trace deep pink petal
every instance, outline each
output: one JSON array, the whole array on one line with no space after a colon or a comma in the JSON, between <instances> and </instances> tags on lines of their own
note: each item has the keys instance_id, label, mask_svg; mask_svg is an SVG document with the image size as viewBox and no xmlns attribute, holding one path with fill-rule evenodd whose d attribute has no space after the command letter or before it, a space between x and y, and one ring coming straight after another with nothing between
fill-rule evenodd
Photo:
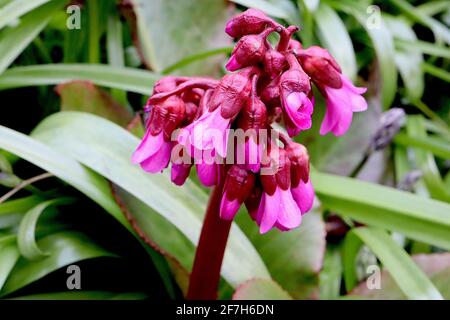
<instances>
[{"instance_id":1,"label":"deep pink petal","mask_svg":"<svg viewBox=\"0 0 450 320\"><path fill-rule=\"evenodd\" d=\"M145 160L146 161L141 162L141 167L146 171L152 173L156 173L160 172L165 168L167 167L171 156L171 151L172 147L171 143L165 142L164 141L161 147L158 152L153 155Z\"/></svg>"},{"instance_id":2,"label":"deep pink petal","mask_svg":"<svg viewBox=\"0 0 450 320\"><path fill-rule=\"evenodd\" d=\"M287 190L283 190L279 189L280 199L277 223L284 228L289 229L297 228L300 224L302 219L302 215L300 210L293 198L291 193L289 189Z\"/></svg>"},{"instance_id":3,"label":"deep pink petal","mask_svg":"<svg viewBox=\"0 0 450 320\"><path fill-rule=\"evenodd\" d=\"M225 220L232 220L235 216L237 212L239 209L240 205L239 200L235 199L231 201L227 199L226 193L225 193L222 198L220 208L220 217Z\"/></svg>"},{"instance_id":4,"label":"deep pink petal","mask_svg":"<svg viewBox=\"0 0 450 320\"><path fill-rule=\"evenodd\" d=\"M295 188L291 188L291 191L293 198L297 204L300 209L302 214L304 214L309 211L312 207L314 202L315 194L312 184L310 179L307 183L300 181L299 185Z\"/></svg>"},{"instance_id":5,"label":"deep pink petal","mask_svg":"<svg viewBox=\"0 0 450 320\"><path fill-rule=\"evenodd\" d=\"M151 135L148 129L141 142L135 151L132 157L132 163L140 163L153 155L158 152L162 145L164 141L162 132L156 136Z\"/></svg>"},{"instance_id":6,"label":"deep pink petal","mask_svg":"<svg viewBox=\"0 0 450 320\"><path fill-rule=\"evenodd\" d=\"M232 72L237 70L241 68L241 66L237 61L235 55L232 55L227 63L225 67L226 67L227 70Z\"/></svg>"},{"instance_id":7,"label":"deep pink petal","mask_svg":"<svg viewBox=\"0 0 450 320\"><path fill-rule=\"evenodd\" d=\"M288 132L291 136L296 135L302 130L306 130L310 128L312 124L311 116L314 108L312 103L306 95L302 92L291 92L286 98L283 104L286 113L294 126L289 128L288 127Z\"/></svg>"},{"instance_id":8,"label":"deep pink petal","mask_svg":"<svg viewBox=\"0 0 450 320\"><path fill-rule=\"evenodd\" d=\"M265 193L263 194L264 202L264 211L261 218L260 229L261 234L265 233L272 229L277 221L280 204L281 199L280 198L280 194L278 187L273 195L269 195Z\"/></svg>"},{"instance_id":9,"label":"deep pink petal","mask_svg":"<svg viewBox=\"0 0 450 320\"><path fill-rule=\"evenodd\" d=\"M189 176L190 171L191 169L191 165L179 164L172 163L171 174L171 181L175 184L179 186L183 185Z\"/></svg>"},{"instance_id":10,"label":"deep pink petal","mask_svg":"<svg viewBox=\"0 0 450 320\"><path fill-rule=\"evenodd\" d=\"M200 164L196 164L197 174L200 181L204 186L209 187L214 185L217 184L218 180L218 173L217 166L214 162L213 164L199 163Z\"/></svg>"}]
</instances>

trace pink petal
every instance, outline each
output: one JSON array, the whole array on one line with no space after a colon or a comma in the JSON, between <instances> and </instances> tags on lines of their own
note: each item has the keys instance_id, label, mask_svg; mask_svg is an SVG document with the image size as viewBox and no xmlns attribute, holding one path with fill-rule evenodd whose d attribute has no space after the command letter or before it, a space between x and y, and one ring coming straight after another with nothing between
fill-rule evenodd
<instances>
[{"instance_id":1,"label":"pink petal","mask_svg":"<svg viewBox=\"0 0 450 320\"><path fill-rule=\"evenodd\" d=\"M262 151L262 145L257 144L253 138L254 137L249 137L247 141L245 143L245 152L246 168L251 171L255 173L259 172L260 170L261 159Z\"/></svg>"},{"instance_id":2,"label":"pink petal","mask_svg":"<svg viewBox=\"0 0 450 320\"><path fill-rule=\"evenodd\" d=\"M283 104L286 113L292 122L297 128L289 128L290 133L297 135L301 130L306 130L310 128L312 124L311 116L313 111L313 104L303 92L291 92L286 98Z\"/></svg>"},{"instance_id":3,"label":"pink petal","mask_svg":"<svg viewBox=\"0 0 450 320\"><path fill-rule=\"evenodd\" d=\"M297 228L300 224L302 219L302 215L300 210L293 198L291 193L289 189L287 190L283 190L279 189L280 197L280 201L279 206L277 223L284 228L289 229Z\"/></svg>"},{"instance_id":4,"label":"pink petal","mask_svg":"<svg viewBox=\"0 0 450 320\"><path fill-rule=\"evenodd\" d=\"M179 164L172 163L171 176L171 181L175 184L179 186L183 185L187 179L190 173L191 167L191 165Z\"/></svg>"},{"instance_id":5,"label":"pink petal","mask_svg":"<svg viewBox=\"0 0 450 320\"><path fill-rule=\"evenodd\" d=\"M235 57L235 55L232 55L227 63L225 67L226 67L227 70L232 72L237 70L241 68L241 66L237 61Z\"/></svg>"},{"instance_id":6,"label":"pink petal","mask_svg":"<svg viewBox=\"0 0 450 320\"><path fill-rule=\"evenodd\" d=\"M142 162L153 155L158 152L162 145L164 141L162 132L156 136L151 135L148 129L141 142L133 154L132 158L132 162L136 164Z\"/></svg>"},{"instance_id":7,"label":"pink petal","mask_svg":"<svg viewBox=\"0 0 450 320\"><path fill-rule=\"evenodd\" d=\"M220 217L225 220L232 220L236 214L239 209L240 205L240 204L237 199L235 199L231 201L227 199L226 193L225 193L222 198L221 202L220 211Z\"/></svg>"},{"instance_id":8,"label":"pink petal","mask_svg":"<svg viewBox=\"0 0 450 320\"><path fill-rule=\"evenodd\" d=\"M304 214L309 211L312 207L314 202L315 194L312 184L310 179L307 183L300 181L299 185L295 188L291 188L291 191L293 198L297 204L300 209L301 213Z\"/></svg>"},{"instance_id":9,"label":"pink petal","mask_svg":"<svg viewBox=\"0 0 450 320\"><path fill-rule=\"evenodd\" d=\"M264 210L261 217L260 230L261 234L265 233L272 229L277 221L280 203L281 199L280 198L280 194L278 187L273 195L269 195L265 193L263 194L264 202Z\"/></svg>"},{"instance_id":10,"label":"pink petal","mask_svg":"<svg viewBox=\"0 0 450 320\"><path fill-rule=\"evenodd\" d=\"M197 174L200 181L204 186L209 187L214 185L217 184L218 180L218 175L217 166L216 164L212 164L200 163L201 164L196 164Z\"/></svg>"},{"instance_id":11,"label":"pink petal","mask_svg":"<svg viewBox=\"0 0 450 320\"><path fill-rule=\"evenodd\" d=\"M156 173L160 172L165 168L167 167L171 156L171 151L172 147L171 143L165 142L164 142L158 152L151 156L141 163L141 167L146 171L152 173Z\"/></svg>"}]
</instances>

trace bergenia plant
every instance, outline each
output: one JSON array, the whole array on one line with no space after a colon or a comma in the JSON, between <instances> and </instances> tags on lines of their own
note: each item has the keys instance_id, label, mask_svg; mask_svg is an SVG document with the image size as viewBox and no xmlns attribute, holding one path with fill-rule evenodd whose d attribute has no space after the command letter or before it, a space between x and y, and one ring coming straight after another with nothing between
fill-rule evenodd
<instances>
[{"instance_id":1,"label":"bergenia plant","mask_svg":"<svg viewBox=\"0 0 450 320\"><path fill-rule=\"evenodd\" d=\"M131 159L149 173L159 173L171 165L171 180L177 185L183 185L194 165L201 183L208 187L213 187L193 266L187 298L192 299L216 299L221 264L231 223L243 203L251 217L259 227L260 233L265 233L274 228L285 232L300 226L303 215L311 209L315 196L309 173L310 164L307 148L291 139L311 127L314 108L312 82L325 97L327 109L320 130L321 134L332 133L337 136L344 134L351 125L353 112L364 111L368 106L362 95L366 89L355 87L342 72L336 60L325 49L315 46L306 49L291 36L299 29L294 26L284 27L258 10L250 9L232 18L227 24L225 32L232 37L239 39L226 66L231 72L218 81L210 78L166 76L157 82L145 108L149 114L146 134ZM273 33L279 34L279 40L275 47L269 42L268 36ZM276 122L283 123L286 133L273 127Z\"/></svg>"}]
</instances>

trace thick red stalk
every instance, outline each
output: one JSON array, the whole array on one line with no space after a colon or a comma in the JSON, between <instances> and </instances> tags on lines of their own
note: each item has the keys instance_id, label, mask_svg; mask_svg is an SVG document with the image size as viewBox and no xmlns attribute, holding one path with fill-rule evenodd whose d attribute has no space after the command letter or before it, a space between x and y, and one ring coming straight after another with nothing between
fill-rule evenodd
<instances>
[{"instance_id":1,"label":"thick red stalk","mask_svg":"<svg viewBox=\"0 0 450 320\"><path fill-rule=\"evenodd\" d=\"M189 286L187 296L187 300L213 300L217 299L218 286L220 279L220 272L228 237L232 221L227 221L220 218L219 213L223 187L223 183L217 186L212 190L205 217L196 253L192 272L190 276Z\"/></svg>"}]
</instances>

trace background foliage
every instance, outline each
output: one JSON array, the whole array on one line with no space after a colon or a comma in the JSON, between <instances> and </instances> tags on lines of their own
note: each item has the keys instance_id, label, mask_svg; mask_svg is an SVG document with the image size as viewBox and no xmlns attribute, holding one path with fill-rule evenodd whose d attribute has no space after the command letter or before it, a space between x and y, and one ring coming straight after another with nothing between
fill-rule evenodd
<instances>
[{"instance_id":1,"label":"background foliage","mask_svg":"<svg viewBox=\"0 0 450 320\"><path fill-rule=\"evenodd\" d=\"M130 156L143 132L140 111L156 79L169 74L220 76L232 43L223 32L225 20L247 7L258 8L280 21L302 26L297 35L305 47L318 44L328 49L342 66L344 73L359 84L368 87L369 111L356 115L351 129L345 137L320 136L317 129L324 112L324 101L317 101L315 126L298 139L308 146L314 167L312 178L318 197L314 210L306 216L300 228L286 233L272 231L262 237L243 209L233 226L222 270L220 297L224 299L435 299L450 298L450 107L449 82L450 4L446 1L257 0L144 0L124 1L102 0L0 0L0 297L18 299L103 299L182 298L186 290L208 191L197 184L195 176L181 188L172 185L167 175L148 175L130 163ZM393 107L403 108L408 113L403 128L387 148L372 153L370 147L382 113ZM66 266L76 263L82 269L82 290L68 292ZM370 265L381 267L381 290L369 290L365 279L371 276ZM80 9L80 29L67 28L76 22L76 7Z\"/></svg>"}]
</instances>

